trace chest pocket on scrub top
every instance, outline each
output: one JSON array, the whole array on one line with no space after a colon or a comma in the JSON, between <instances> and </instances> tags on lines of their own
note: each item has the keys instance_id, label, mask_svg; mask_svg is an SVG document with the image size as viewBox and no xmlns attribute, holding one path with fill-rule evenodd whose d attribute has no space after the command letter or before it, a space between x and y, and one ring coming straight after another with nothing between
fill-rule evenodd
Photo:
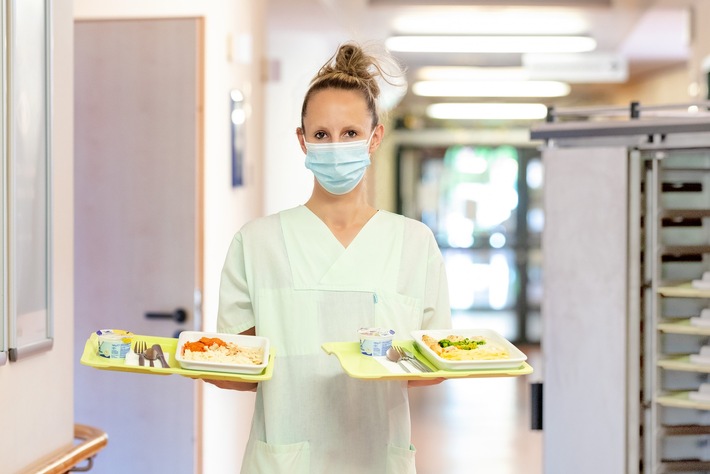
<instances>
[{"instance_id":1,"label":"chest pocket on scrub top","mask_svg":"<svg viewBox=\"0 0 710 474\"><path fill-rule=\"evenodd\" d=\"M375 308L375 326L382 327L395 330L395 339L405 339L409 338L410 332L421 328L423 316L422 302L421 299L389 291L377 293Z\"/></svg>"},{"instance_id":2,"label":"chest pocket on scrub top","mask_svg":"<svg viewBox=\"0 0 710 474\"><path fill-rule=\"evenodd\" d=\"M317 300L316 317L316 329L319 333L319 339L324 342L357 341L357 330L362 327L372 327L375 323L375 299L372 292L333 290L315 290Z\"/></svg>"}]
</instances>

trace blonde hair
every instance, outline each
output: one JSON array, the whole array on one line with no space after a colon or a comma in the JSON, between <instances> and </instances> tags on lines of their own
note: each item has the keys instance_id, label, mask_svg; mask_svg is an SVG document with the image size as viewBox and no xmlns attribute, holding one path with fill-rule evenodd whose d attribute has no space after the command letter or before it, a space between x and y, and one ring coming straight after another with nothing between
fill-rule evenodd
<instances>
[{"instance_id":1,"label":"blonde hair","mask_svg":"<svg viewBox=\"0 0 710 474\"><path fill-rule=\"evenodd\" d=\"M353 42L348 42L339 46L337 51L320 69L316 75L311 81L303 102L301 114L301 129L304 130L303 119L306 114L308 102L314 93L326 89L333 89L352 90L361 92L367 104L368 109L372 117L372 127L379 123L379 115L378 100L382 91L378 80L382 80L391 85L398 86L403 82L404 71L400 64L384 50L381 52L367 51L361 46Z\"/></svg>"}]
</instances>

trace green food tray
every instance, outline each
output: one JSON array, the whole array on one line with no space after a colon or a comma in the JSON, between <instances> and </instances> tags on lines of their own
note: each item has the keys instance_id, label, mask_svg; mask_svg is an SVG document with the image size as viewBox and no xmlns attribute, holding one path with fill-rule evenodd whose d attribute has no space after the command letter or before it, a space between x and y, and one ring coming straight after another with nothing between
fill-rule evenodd
<instances>
[{"instance_id":1,"label":"green food tray","mask_svg":"<svg viewBox=\"0 0 710 474\"><path fill-rule=\"evenodd\" d=\"M393 344L406 348L423 364L431 368L434 372L408 373L395 373L391 372L374 358L361 354L359 342L334 342L324 343L321 347L327 353L337 357L346 373L353 378L387 380L414 380L444 378L450 379L457 378L496 377L512 377L531 374L534 369L524 361L518 368L467 370L444 370L438 369L414 348L415 344L413 340L393 341Z\"/></svg>"},{"instance_id":2,"label":"green food tray","mask_svg":"<svg viewBox=\"0 0 710 474\"><path fill-rule=\"evenodd\" d=\"M178 339L174 338L157 337L142 335L133 335L133 341L145 341L148 345L159 344L165 354L169 354L168 363L170 368L162 368L156 360L158 367L125 365L124 359L111 359L98 356L98 336L94 333L87 339L80 362L84 365L99 369L106 370L162 375L176 374L195 379L221 380L247 382L256 382L270 380L273 374L274 362L274 348L270 350L268 366L261 374L245 374L185 369L181 368L175 357Z\"/></svg>"}]
</instances>

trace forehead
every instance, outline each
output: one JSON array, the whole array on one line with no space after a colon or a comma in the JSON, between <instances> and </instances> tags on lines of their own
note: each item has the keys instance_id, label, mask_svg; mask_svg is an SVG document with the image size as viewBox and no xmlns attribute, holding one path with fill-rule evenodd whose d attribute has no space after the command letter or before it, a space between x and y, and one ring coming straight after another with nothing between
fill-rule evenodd
<instances>
[{"instance_id":1,"label":"forehead","mask_svg":"<svg viewBox=\"0 0 710 474\"><path fill-rule=\"evenodd\" d=\"M306 108L306 113L304 117L304 123L316 126L322 126L339 122L360 123L366 126L371 122L371 118L366 101L361 92L353 90L334 89L333 88L316 91L310 98Z\"/></svg>"}]
</instances>

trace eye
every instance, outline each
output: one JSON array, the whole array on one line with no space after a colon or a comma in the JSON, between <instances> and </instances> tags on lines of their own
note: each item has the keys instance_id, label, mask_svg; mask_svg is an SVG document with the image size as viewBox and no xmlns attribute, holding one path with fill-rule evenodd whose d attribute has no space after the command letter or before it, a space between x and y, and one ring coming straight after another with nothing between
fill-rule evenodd
<instances>
[{"instance_id":1,"label":"eye","mask_svg":"<svg viewBox=\"0 0 710 474\"><path fill-rule=\"evenodd\" d=\"M327 135L326 133L322 131L319 131L315 133L314 136L317 140L320 140L326 137Z\"/></svg>"},{"instance_id":2,"label":"eye","mask_svg":"<svg viewBox=\"0 0 710 474\"><path fill-rule=\"evenodd\" d=\"M358 134L355 130L350 130L344 133L347 138L355 138L359 135Z\"/></svg>"}]
</instances>

